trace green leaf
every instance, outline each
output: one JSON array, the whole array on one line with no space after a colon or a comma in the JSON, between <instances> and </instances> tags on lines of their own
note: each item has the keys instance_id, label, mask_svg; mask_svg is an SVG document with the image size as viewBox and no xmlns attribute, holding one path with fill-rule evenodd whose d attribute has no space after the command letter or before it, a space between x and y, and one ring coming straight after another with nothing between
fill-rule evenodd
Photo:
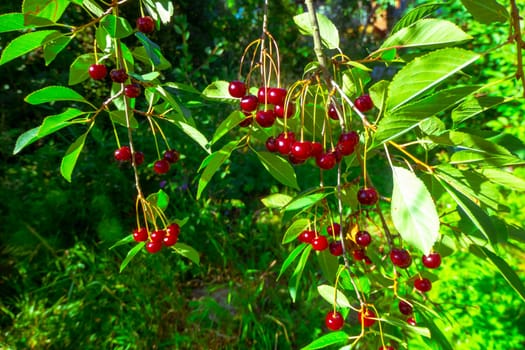
<instances>
[{"instance_id":1,"label":"green leaf","mask_svg":"<svg viewBox=\"0 0 525 350\"><path fill-rule=\"evenodd\" d=\"M218 100L223 102L234 103L239 103L238 99L231 97L228 90L229 82L220 80L219 81L215 81L208 85L202 92L203 96L209 99Z\"/></svg>"},{"instance_id":2,"label":"green leaf","mask_svg":"<svg viewBox=\"0 0 525 350\"><path fill-rule=\"evenodd\" d=\"M96 17L100 17L104 14L104 10L93 0L82 0L82 5Z\"/></svg>"},{"instance_id":3,"label":"green leaf","mask_svg":"<svg viewBox=\"0 0 525 350\"><path fill-rule=\"evenodd\" d=\"M172 1L168 0L145 0L144 3L149 13L155 21L159 20L164 24L168 24L170 21L174 13L174 7Z\"/></svg>"},{"instance_id":4,"label":"green leaf","mask_svg":"<svg viewBox=\"0 0 525 350\"><path fill-rule=\"evenodd\" d=\"M222 121L215 131L215 132L211 141L212 146L215 143L227 133L234 128L241 122L247 118L241 111L233 111L226 119Z\"/></svg>"},{"instance_id":5,"label":"green leaf","mask_svg":"<svg viewBox=\"0 0 525 350\"><path fill-rule=\"evenodd\" d=\"M508 170L501 169L495 168L483 168L478 170L479 173L488 179L492 182L505 187L512 190L521 192L525 191L525 179L519 177L513 174Z\"/></svg>"},{"instance_id":6,"label":"green leaf","mask_svg":"<svg viewBox=\"0 0 525 350\"><path fill-rule=\"evenodd\" d=\"M21 151L25 147L42 138L74 123L70 121L70 120L86 113L74 108L69 108L61 114L46 117L40 126L27 131L18 137L13 153L16 154Z\"/></svg>"},{"instance_id":7,"label":"green leaf","mask_svg":"<svg viewBox=\"0 0 525 350\"><path fill-rule=\"evenodd\" d=\"M339 33L335 25L323 14L317 13L317 19L322 43L326 48L331 49L335 49L339 48ZM310 18L310 15L307 11L306 13L300 14L293 17L294 21L298 27L299 31L304 35L313 35L313 29Z\"/></svg>"},{"instance_id":8,"label":"green leaf","mask_svg":"<svg viewBox=\"0 0 525 350\"><path fill-rule=\"evenodd\" d=\"M439 91L429 96L405 105L393 112L389 113L379 122L375 138L376 143L383 142L396 138L408 132L417 127L426 119L444 111L459 103L472 93L478 90L482 86L476 85L470 86L459 86Z\"/></svg>"},{"instance_id":9,"label":"green leaf","mask_svg":"<svg viewBox=\"0 0 525 350\"><path fill-rule=\"evenodd\" d=\"M369 89L369 94L374 104L378 109L382 110L384 106L386 100L389 81L383 80L381 80L372 85Z\"/></svg>"},{"instance_id":10,"label":"green leaf","mask_svg":"<svg viewBox=\"0 0 525 350\"><path fill-rule=\"evenodd\" d=\"M116 123L125 127L127 127L126 112L127 111L119 110L113 110L108 112L111 120ZM138 122L132 113L130 116L129 114L129 119L130 127L134 129L138 128L139 126Z\"/></svg>"},{"instance_id":11,"label":"green leaf","mask_svg":"<svg viewBox=\"0 0 525 350\"><path fill-rule=\"evenodd\" d=\"M472 96L467 99L453 110L451 116L453 121L455 125L459 124L484 112L489 109L493 108L505 102L505 98L501 97L482 95L478 96Z\"/></svg>"},{"instance_id":12,"label":"green leaf","mask_svg":"<svg viewBox=\"0 0 525 350\"><path fill-rule=\"evenodd\" d=\"M286 186L291 187L295 189L299 189L297 181L295 172L293 168L287 160L274 154L269 152L264 151L262 152L255 152L261 162L267 171L278 181Z\"/></svg>"},{"instance_id":13,"label":"green leaf","mask_svg":"<svg viewBox=\"0 0 525 350\"><path fill-rule=\"evenodd\" d=\"M339 290L329 285L324 284L317 287L319 293L321 297L327 301L330 305L336 304L340 308L349 308L352 306L347 297Z\"/></svg>"},{"instance_id":14,"label":"green leaf","mask_svg":"<svg viewBox=\"0 0 525 350\"><path fill-rule=\"evenodd\" d=\"M127 244L135 242L133 236L128 234L123 238L116 242L109 248L110 250L122 245L127 245Z\"/></svg>"},{"instance_id":15,"label":"green leaf","mask_svg":"<svg viewBox=\"0 0 525 350\"><path fill-rule=\"evenodd\" d=\"M439 230L440 226L439 217L433 200L429 192L423 182L412 172L404 168L392 166L393 178L393 189L391 207L391 212L393 223L403 240L417 248L424 254L429 254L433 246L439 237Z\"/></svg>"},{"instance_id":16,"label":"green leaf","mask_svg":"<svg viewBox=\"0 0 525 350\"><path fill-rule=\"evenodd\" d=\"M25 15L21 13L9 13L0 15L0 33L12 31L31 29L37 26L33 24L31 25L25 23ZM48 25L53 25L53 22L49 21Z\"/></svg>"},{"instance_id":17,"label":"green leaf","mask_svg":"<svg viewBox=\"0 0 525 350\"><path fill-rule=\"evenodd\" d=\"M359 96L364 93L363 89L371 80L370 73L358 68L354 68L343 71L343 90L347 95L352 96Z\"/></svg>"},{"instance_id":18,"label":"green leaf","mask_svg":"<svg viewBox=\"0 0 525 350\"><path fill-rule=\"evenodd\" d=\"M163 56L161 52L160 46L155 43L149 39L146 35L140 32L135 33L136 38L137 37L144 47L148 56L151 60L155 66L157 66L161 64L161 60Z\"/></svg>"},{"instance_id":19,"label":"green leaf","mask_svg":"<svg viewBox=\"0 0 525 350\"><path fill-rule=\"evenodd\" d=\"M78 159L79 155L83 148L85 143L86 138L89 133L91 129L88 130L88 131L79 137L77 139L68 149L65 155L62 159L60 168L62 176L69 182L71 182L71 176Z\"/></svg>"},{"instance_id":20,"label":"green leaf","mask_svg":"<svg viewBox=\"0 0 525 350\"><path fill-rule=\"evenodd\" d=\"M395 75L389 86L389 91L387 101L387 111L391 113L418 97L434 88L448 78L474 62L481 56L473 52L457 48L444 48L416 58L409 63Z\"/></svg>"},{"instance_id":21,"label":"green leaf","mask_svg":"<svg viewBox=\"0 0 525 350\"><path fill-rule=\"evenodd\" d=\"M163 212L167 209L169 202L169 196L161 189L156 193L154 193L147 196L146 200L152 205L156 207L161 211Z\"/></svg>"},{"instance_id":22,"label":"green leaf","mask_svg":"<svg viewBox=\"0 0 525 350\"><path fill-rule=\"evenodd\" d=\"M84 54L79 56L74 60L70 66L69 73L69 78L68 85L74 85L79 83L89 78L88 69L89 71L89 66L95 62L94 54L90 53L91 54Z\"/></svg>"},{"instance_id":23,"label":"green leaf","mask_svg":"<svg viewBox=\"0 0 525 350\"><path fill-rule=\"evenodd\" d=\"M292 197L288 195L277 193L266 196L260 200L266 208L275 208L280 209L282 208L291 201L293 197Z\"/></svg>"},{"instance_id":24,"label":"green leaf","mask_svg":"<svg viewBox=\"0 0 525 350\"><path fill-rule=\"evenodd\" d=\"M74 90L67 87L61 86L49 86L35 91L26 96L24 100L28 103L33 105L44 104L42 103L61 101L75 101L85 103L89 103L83 96L78 93Z\"/></svg>"},{"instance_id":25,"label":"green leaf","mask_svg":"<svg viewBox=\"0 0 525 350\"><path fill-rule=\"evenodd\" d=\"M428 17L441 8L444 5L441 3L430 3L428 4L423 4L414 8L405 14L394 26L391 31L391 34L394 34L400 30L413 24L421 19Z\"/></svg>"},{"instance_id":26,"label":"green leaf","mask_svg":"<svg viewBox=\"0 0 525 350\"><path fill-rule=\"evenodd\" d=\"M396 317L397 318L391 317L386 317L382 318L382 322L383 321L397 328L397 329L406 330L424 337L428 338L432 337L429 329L424 327L414 326L409 325L407 322L400 319Z\"/></svg>"},{"instance_id":27,"label":"green leaf","mask_svg":"<svg viewBox=\"0 0 525 350\"><path fill-rule=\"evenodd\" d=\"M313 341L309 344L300 350L308 350L321 349L329 346L338 344L345 343L349 340L349 335L342 331L336 331L325 334Z\"/></svg>"},{"instance_id":28,"label":"green leaf","mask_svg":"<svg viewBox=\"0 0 525 350\"><path fill-rule=\"evenodd\" d=\"M457 26L449 21L438 19L422 19L406 27L401 29L387 39L380 47L385 48L391 47L402 48L424 47L426 48L438 46L445 46L458 45L472 39L472 37L464 32Z\"/></svg>"},{"instance_id":29,"label":"green leaf","mask_svg":"<svg viewBox=\"0 0 525 350\"><path fill-rule=\"evenodd\" d=\"M303 251L309 245L305 244L301 244L295 248L288 256L285 260L282 265L278 276L277 281L287 269Z\"/></svg>"},{"instance_id":30,"label":"green leaf","mask_svg":"<svg viewBox=\"0 0 525 350\"><path fill-rule=\"evenodd\" d=\"M472 244L469 248L473 251L480 251L496 266L498 270L502 275L508 283L516 292L521 299L525 302L525 287L522 282L520 278L515 271L511 268L507 262L490 250L485 247Z\"/></svg>"},{"instance_id":31,"label":"green leaf","mask_svg":"<svg viewBox=\"0 0 525 350\"><path fill-rule=\"evenodd\" d=\"M197 129L191 125L187 123L178 121L173 123L176 125L187 135L194 141L204 149L207 153L211 153L211 152L208 146L209 142L205 136Z\"/></svg>"},{"instance_id":32,"label":"green leaf","mask_svg":"<svg viewBox=\"0 0 525 350\"><path fill-rule=\"evenodd\" d=\"M239 140L233 140L226 144L219 150L208 155L203 161L198 171L204 169L199 179L198 184L197 195L197 199L199 199L203 191L206 187L215 173L225 161L229 159L230 156L233 151L239 144Z\"/></svg>"},{"instance_id":33,"label":"green leaf","mask_svg":"<svg viewBox=\"0 0 525 350\"><path fill-rule=\"evenodd\" d=\"M307 228L311 222L307 219L303 218L293 222L288 228L285 233L282 240L282 244L286 244L291 242L295 240L299 236L301 232Z\"/></svg>"},{"instance_id":34,"label":"green leaf","mask_svg":"<svg viewBox=\"0 0 525 350\"><path fill-rule=\"evenodd\" d=\"M462 3L473 16L475 20L481 23L485 24L489 24L495 22L505 22L509 19L509 15L505 7L497 2L496 0L461 0Z\"/></svg>"},{"instance_id":35,"label":"green leaf","mask_svg":"<svg viewBox=\"0 0 525 350\"><path fill-rule=\"evenodd\" d=\"M303 271L310 253L312 250L312 245L308 244L303 251L296 267L289 281L289 292L293 302L295 303L300 282Z\"/></svg>"},{"instance_id":36,"label":"green leaf","mask_svg":"<svg viewBox=\"0 0 525 350\"><path fill-rule=\"evenodd\" d=\"M335 256L330 253L329 249L325 249L325 250L317 252L317 256L321 270L323 276L325 280L331 283L335 283L337 276L337 272L339 265L339 259Z\"/></svg>"},{"instance_id":37,"label":"green leaf","mask_svg":"<svg viewBox=\"0 0 525 350\"><path fill-rule=\"evenodd\" d=\"M307 195L301 195L295 198L289 203L288 203L284 209L285 211L302 210L306 209L311 207L330 194L331 193L315 193Z\"/></svg>"},{"instance_id":38,"label":"green leaf","mask_svg":"<svg viewBox=\"0 0 525 350\"><path fill-rule=\"evenodd\" d=\"M125 258L122 262L120 266L120 272L122 272L135 256L145 245L145 242L141 242L139 243L138 243L130 250Z\"/></svg>"},{"instance_id":39,"label":"green leaf","mask_svg":"<svg viewBox=\"0 0 525 350\"><path fill-rule=\"evenodd\" d=\"M179 242L172 246L173 250L178 254L187 258L194 263L198 265L200 264L200 257L198 252L192 247L186 244Z\"/></svg>"},{"instance_id":40,"label":"green leaf","mask_svg":"<svg viewBox=\"0 0 525 350\"><path fill-rule=\"evenodd\" d=\"M48 19L53 22L57 22L61 17L64 12L68 6L70 2L69 0L45 0L47 1L39 0L24 0L22 4L22 11L25 15L34 16L40 17Z\"/></svg>"},{"instance_id":41,"label":"green leaf","mask_svg":"<svg viewBox=\"0 0 525 350\"><path fill-rule=\"evenodd\" d=\"M453 348L446 337L439 328L434 322L433 320L435 316L423 311L419 311L418 313L422 318L423 324L427 326L430 331L431 335L431 339L435 341L440 345L439 349L444 350L453 350Z\"/></svg>"},{"instance_id":42,"label":"green leaf","mask_svg":"<svg viewBox=\"0 0 525 350\"><path fill-rule=\"evenodd\" d=\"M62 36L61 32L54 30L41 30L27 33L19 36L10 42L2 51L0 58L0 65L4 64L12 60L36 49L40 47L50 41Z\"/></svg>"},{"instance_id":43,"label":"green leaf","mask_svg":"<svg viewBox=\"0 0 525 350\"><path fill-rule=\"evenodd\" d=\"M125 18L116 16L111 14L104 17L100 22L100 26L108 33L111 38L116 39L121 39L129 36L133 34L133 28Z\"/></svg>"},{"instance_id":44,"label":"green leaf","mask_svg":"<svg viewBox=\"0 0 525 350\"><path fill-rule=\"evenodd\" d=\"M72 39L72 36L67 36L63 35L63 36L57 38L49 41L44 45L44 51L45 65L49 65L64 48L66 48L69 43Z\"/></svg>"}]
</instances>

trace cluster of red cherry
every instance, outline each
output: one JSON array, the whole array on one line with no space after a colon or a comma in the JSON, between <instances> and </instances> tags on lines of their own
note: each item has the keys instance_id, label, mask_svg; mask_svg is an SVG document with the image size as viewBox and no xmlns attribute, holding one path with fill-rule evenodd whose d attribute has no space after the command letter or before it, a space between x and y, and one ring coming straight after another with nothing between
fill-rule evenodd
<instances>
[{"instance_id":1,"label":"cluster of red cherry","mask_svg":"<svg viewBox=\"0 0 525 350\"><path fill-rule=\"evenodd\" d=\"M156 161L153 166L153 170L159 175L167 173L170 169L171 165L176 163L180 158L180 153L174 149L170 149L165 151L162 159ZM115 150L114 155L115 160L122 162L129 162L132 158L132 154L131 150L129 146L125 145ZM134 159L136 167L140 165L144 162L144 153L140 151L134 153Z\"/></svg>"},{"instance_id":2,"label":"cluster of red cherry","mask_svg":"<svg viewBox=\"0 0 525 350\"><path fill-rule=\"evenodd\" d=\"M171 223L167 228L163 229L155 230L150 232L144 227L133 230L133 239L137 242L147 242L145 246L146 250L150 253L156 253L161 250L163 246L169 247L174 245L177 243L180 232L180 226L176 223Z\"/></svg>"}]
</instances>

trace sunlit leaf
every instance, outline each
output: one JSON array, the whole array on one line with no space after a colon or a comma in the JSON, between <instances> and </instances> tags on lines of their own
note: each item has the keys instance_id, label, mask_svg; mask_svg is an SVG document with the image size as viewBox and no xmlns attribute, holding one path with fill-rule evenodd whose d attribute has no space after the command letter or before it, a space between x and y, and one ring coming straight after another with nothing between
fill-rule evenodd
<instances>
[{"instance_id":1,"label":"sunlit leaf","mask_svg":"<svg viewBox=\"0 0 525 350\"><path fill-rule=\"evenodd\" d=\"M74 90L67 87L61 86L47 86L47 87L37 90L33 92L26 96L24 100L29 104L36 105L49 102L62 101L75 101L85 103L89 102L81 95Z\"/></svg>"},{"instance_id":2,"label":"sunlit leaf","mask_svg":"<svg viewBox=\"0 0 525 350\"><path fill-rule=\"evenodd\" d=\"M299 189L297 181L295 172L293 168L287 160L272 153L263 151L264 152L256 152L258 157L265 168L273 177L281 183L287 186L291 187L295 189Z\"/></svg>"},{"instance_id":3,"label":"sunlit leaf","mask_svg":"<svg viewBox=\"0 0 525 350\"><path fill-rule=\"evenodd\" d=\"M421 19L431 16L434 12L441 8L444 5L441 3L430 3L428 4L423 4L416 7L406 13L394 26L391 31L391 34L395 34L395 33L403 28L407 27Z\"/></svg>"},{"instance_id":4,"label":"sunlit leaf","mask_svg":"<svg viewBox=\"0 0 525 350\"><path fill-rule=\"evenodd\" d=\"M303 218L293 222L288 228L285 233L282 240L282 244L286 244L291 242L295 240L299 236L301 232L307 228L311 222L307 219Z\"/></svg>"},{"instance_id":5,"label":"sunlit leaf","mask_svg":"<svg viewBox=\"0 0 525 350\"><path fill-rule=\"evenodd\" d=\"M118 271L122 272L135 256L145 245L145 242L142 242L138 243L130 250L125 258L122 262L120 266L120 270Z\"/></svg>"},{"instance_id":6,"label":"sunlit leaf","mask_svg":"<svg viewBox=\"0 0 525 350\"><path fill-rule=\"evenodd\" d=\"M57 22L61 17L64 12L68 6L70 2L69 0L49 0L45 1L41 0L24 0L22 3L22 11L29 19L33 16L44 18L48 19L53 22ZM30 24L27 20L25 24Z\"/></svg>"},{"instance_id":7,"label":"sunlit leaf","mask_svg":"<svg viewBox=\"0 0 525 350\"><path fill-rule=\"evenodd\" d=\"M60 170L63 177L69 182L71 182L72 173L76 165L79 155L83 148L85 143L86 138L90 130L79 137L77 139L68 149L65 155L62 159Z\"/></svg>"},{"instance_id":8,"label":"sunlit leaf","mask_svg":"<svg viewBox=\"0 0 525 350\"><path fill-rule=\"evenodd\" d=\"M225 135L227 133L234 128L247 117L240 111L233 111L229 116L220 123L215 132L211 141L212 145Z\"/></svg>"},{"instance_id":9,"label":"sunlit leaf","mask_svg":"<svg viewBox=\"0 0 525 350\"><path fill-rule=\"evenodd\" d=\"M233 140L226 144L221 149L210 154L204 159L198 171L204 169L199 179L198 184L197 195L197 199L199 199L203 191L209 183L212 177L224 162L229 159L232 152L237 146L239 142L238 140Z\"/></svg>"},{"instance_id":10,"label":"sunlit leaf","mask_svg":"<svg viewBox=\"0 0 525 350\"><path fill-rule=\"evenodd\" d=\"M17 37L10 42L3 49L0 58L0 65L4 64L36 49L42 46L48 42L62 36L61 32L54 30L41 30L23 34Z\"/></svg>"},{"instance_id":11,"label":"sunlit leaf","mask_svg":"<svg viewBox=\"0 0 525 350\"><path fill-rule=\"evenodd\" d=\"M302 274L310 253L312 250L312 245L308 244L303 251L294 271L292 275L289 280L289 291L292 301L294 302L296 301L297 293L301 279Z\"/></svg>"},{"instance_id":12,"label":"sunlit leaf","mask_svg":"<svg viewBox=\"0 0 525 350\"><path fill-rule=\"evenodd\" d=\"M72 39L72 37L65 35L49 41L44 45L44 54L45 64L48 65L53 61L60 52L66 48Z\"/></svg>"},{"instance_id":13,"label":"sunlit leaf","mask_svg":"<svg viewBox=\"0 0 525 350\"><path fill-rule=\"evenodd\" d=\"M100 26L104 28L111 38L116 39L121 39L129 36L133 33L133 29L129 23L125 18L113 15L104 16L100 22Z\"/></svg>"},{"instance_id":14,"label":"sunlit leaf","mask_svg":"<svg viewBox=\"0 0 525 350\"><path fill-rule=\"evenodd\" d=\"M239 99L234 98L230 95L228 90L229 82L220 80L213 82L206 87L202 93L204 97L211 99L218 100L225 102L232 103L239 103Z\"/></svg>"},{"instance_id":15,"label":"sunlit leaf","mask_svg":"<svg viewBox=\"0 0 525 350\"><path fill-rule=\"evenodd\" d=\"M335 25L325 16L323 14L317 13L317 18L322 44L329 49L337 49L339 46L339 33ZM313 35L313 27L311 21L310 15L307 11L306 13L300 14L293 17L294 21L298 27L300 32L305 35Z\"/></svg>"},{"instance_id":16,"label":"sunlit leaf","mask_svg":"<svg viewBox=\"0 0 525 350\"><path fill-rule=\"evenodd\" d=\"M459 124L482 113L487 110L495 107L506 101L503 97L488 96L486 95L482 95L480 96L472 96L467 99L453 110L451 115L453 120L454 124Z\"/></svg>"},{"instance_id":17,"label":"sunlit leaf","mask_svg":"<svg viewBox=\"0 0 525 350\"><path fill-rule=\"evenodd\" d=\"M461 0L462 3L478 22L485 24L489 24L495 22L505 22L509 19L509 15L505 7L497 2L496 0Z\"/></svg>"},{"instance_id":18,"label":"sunlit leaf","mask_svg":"<svg viewBox=\"0 0 525 350\"><path fill-rule=\"evenodd\" d=\"M283 194L279 193L275 193L267 196L261 199L261 201L265 207L270 208L275 208L279 209L285 206L291 201L293 197Z\"/></svg>"},{"instance_id":19,"label":"sunlit leaf","mask_svg":"<svg viewBox=\"0 0 525 350\"><path fill-rule=\"evenodd\" d=\"M198 265L200 264L200 256L197 250L196 250L192 247L186 244L179 242L175 244L172 248L176 253L187 258L194 263Z\"/></svg>"},{"instance_id":20,"label":"sunlit leaf","mask_svg":"<svg viewBox=\"0 0 525 350\"><path fill-rule=\"evenodd\" d=\"M338 308L349 308L352 306L348 299L344 294L344 293L337 289L329 285L324 284L317 287L319 293L321 297L327 301L330 305L334 305L334 301Z\"/></svg>"},{"instance_id":21,"label":"sunlit leaf","mask_svg":"<svg viewBox=\"0 0 525 350\"><path fill-rule=\"evenodd\" d=\"M282 275L295 260L303 251L309 245L305 244L300 244L292 251L284 261L282 265L279 273L277 279L278 280Z\"/></svg>"},{"instance_id":22,"label":"sunlit leaf","mask_svg":"<svg viewBox=\"0 0 525 350\"><path fill-rule=\"evenodd\" d=\"M342 331L336 331L325 334L313 341L309 344L300 350L309 350L320 349L325 348L332 345L341 344L347 342L349 339L349 335Z\"/></svg>"}]
</instances>

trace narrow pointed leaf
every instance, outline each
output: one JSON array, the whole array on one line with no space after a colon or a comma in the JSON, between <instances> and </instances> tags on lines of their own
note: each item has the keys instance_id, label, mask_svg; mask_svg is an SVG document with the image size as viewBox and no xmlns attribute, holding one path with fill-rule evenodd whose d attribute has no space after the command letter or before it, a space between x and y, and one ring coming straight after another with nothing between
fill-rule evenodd
<instances>
[{"instance_id":1,"label":"narrow pointed leaf","mask_svg":"<svg viewBox=\"0 0 525 350\"><path fill-rule=\"evenodd\" d=\"M288 203L284 209L285 211L302 210L308 209L330 194L331 193L315 193L307 195L302 195L298 197L293 199L290 203Z\"/></svg>"},{"instance_id":2,"label":"narrow pointed leaf","mask_svg":"<svg viewBox=\"0 0 525 350\"><path fill-rule=\"evenodd\" d=\"M323 14L317 13L317 19L322 43L326 48L331 49L337 49L339 46L339 33L335 25L325 16ZM311 24L310 15L309 13L302 13L304 14L296 15L293 19L298 27L300 32L305 35L313 35L313 29Z\"/></svg>"},{"instance_id":3,"label":"narrow pointed leaf","mask_svg":"<svg viewBox=\"0 0 525 350\"><path fill-rule=\"evenodd\" d=\"M404 240L418 249L424 254L428 254L439 237L439 230L440 226L439 217L433 200L429 192L423 182L412 172L404 168L394 166L392 168L394 185L392 194L391 211L392 218L394 225Z\"/></svg>"},{"instance_id":4,"label":"narrow pointed leaf","mask_svg":"<svg viewBox=\"0 0 525 350\"><path fill-rule=\"evenodd\" d=\"M389 90L387 102L387 111L392 112L398 109L402 106L414 100L439 85L448 78L474 62L481 56L479 54L459 48L444 48L416 58L409 63L395 75L389 86Z\"/></svg>"},{"instance_id":5,"label":"narrow pointed leaf","mask_svg":"<svg viewBox=\"0 0 525 350\"><path fill-rule=\"evenodd\" d=\"M69 182L71 182L71 178L73 170L76 165L79 155L83 148L85 143L86 138L90 130L79 137L77 139L68 149L65 155L62 160L60 168L61 173L64 178Z\"/></svg>"},{"instance_id":6,"label":"narrow pointed leaf","mask_svg":"<svg viewBox=\"0 0 525 350\"><path fill-rule=\"evenodd\" d=\"M324 335L318 338L300 350L312 350L325 348L333 345L345 343L349 340L349 335L342 331L337 331L335 332L331 332Z\"/></svg>"},{"instance_id":7,"label":"narrow pointed leaf","mask_svg":"<svg viewBox=\"0 0 525 350\"><path fill-rule=\"evenodd\" d=\"M312 245L308 244L303 251L294 271L289 281L289 292L293 302L296 302L297 293L301 279L302 274L310 253L312 250Z\"/></svg>"},{"instance_id":8,"label":"narrow pointed leaf","mask_svg":"<svg viewBox=\"0 0 525 350\"><path fill-rule=\"evenodd\" d=\"M194 263L198 265L200 264L200 256L197 250L196 250L192 247L186 244L179 242L172 247L172 248L176 253L187 258L193 262Z\"/></svg>"},{"instance_id":9,"label":"narrow pointed leaf","mask_svg":"<svg viewBox=\"0 0 525 350\"><path fill-rule=\"evenodd\" d=\"M209 183L211 179L216 172L225 161L228 160L232 152L237 146L239 142L238 140L233 140L226 144L219 150L208 155L203 161L198 171L204 169L199 179L198 184L197 195L197 199L199 199L203 191Z\"/></svg>"},{"instance_id":10,"label":"narrow pointed leaf","mask_svg":"<svg viewBox=\"0 0 525 350\"><path fill-rule=\"evenodd\" d=\"M505 102L505 98L501 97L481 95L482 96L472 96L467 99L453 110L451 115L453 120L454 124L459 124L484 112L489 109L493 108Z\"/></svg>"},{"instance_id":11,"label":"narrow pointed leaf","mask_svg":"<svg viewBox=\"0 0 525 350\"><path fill-rule=\"evenodd\" d=\"M307 244L300 244L290 253L283 263L279 272L277 279L278 280L282 275L303 251L307 246Z\"/></svg>"},{"instance_id":12,"label":"narrow pointed leaf","mask_svg":"<svg viewBox=\"0 0 525 350\"><path fill-rule=\"evenodd\" d=\"M292 197L291 196L279 193L275 193L265 197L261 199L261 201L265 207L270 208L275 208L280 209L287 205L292 199Z\"/></svg>"},{"instance_id":13,"label":"narrow pointed leaf","mask_svg":"<svg viewBox=\"0 0 525 350\"><path fill-rule=\"evenodd\" d=\"M59 31L53 30L40 30L23 34L12 40L2 51L0 58L0 65L4 64L8 62L34 50L42 46L47 42L62 35Z\"/></svg>"},{"instance_id":14,"label":"narrow pointed leaf","mask_svg":"<svg viewBox=\"0 0 525 350\"><path fill-rule=\"evenodd\" d=\"M497 2L496 0L461 0L462 3L478 22L485 24L489 24L495 22L506 22L509 17L508 13L505 7Z\"/></svg>"},{"instance_id":15,"label":"narrow pointed leaf","mask_svg":"<svg viewBox=\"0 0 525 350\"><path fill-rule=\"evenodd\" d=\"M68 6L70 2L69 0L50 0L46 1L38 0L24 0L22 3L22 12L26 15L36 16L48 19L51 21L56 22L60 19L62 15Z\"/></svg>"},{"instance_id":16,"label":"narrow pointed leaf","mask_svg":"<svg viewBox=\"0 0 525 350\"><path fill-rule=\"evenodd\" d=\"M234 111L224 120L221 123L217 128L210 143L212 145L220 139L227 133L234 128L247 117L240 111Z\"/></svg>"},{"instance_id":17,"label":"narrow pointed leaf","mask_svg":"<svg viewBox=\"0 0 525 350\"><path fill-rule=\"evenodd\" d=\"M89 102L81 95L74 90L70 88L62 86L49 86L38 90L37 90L26 96L24 100L28 103L34 105L43 104L43 103L59 101L75 101L85 103Z\"/></svg>"},{"instance_id":18,"label":"narrow pointed leaf","mask_svg":"<svg viewBox=\"0 0 525 350\"><path fill-rule=\"evenodd\" d=\"M119 272L122 272L135 256L145 245L145 242L142 242L138 243L130 250L125 258L121 263Z\"/></svg>"},{"instance_id":19,"label":"narrow pointed leaf","mask_svg":"<svg viewBox=\"0 0 525 350\"><path fill-rule=\"evenodd\" d=\"M310 222L308 219L303 218L293 222L288 228L285 233L282 240L282 244L286 244L291 242L295 240L300 234L300 233L308 227Z\"/></svg>"},{"instance_id":20,"label":"narrow pointed leaf","mask_svg":"<svg viewBox=\"0 0 525 350\"><path fill-rule=\"evenodd\" d=\"M337 290L333 287L329 285L324 284L317 287L319 293L321 297L327 301L330 305L336 304L340 308L350 308L351 304L346 296L339 290Z\"/></svg>"},{"instance_id":21,"label":"narrow pointed leaf","mask_svg":"<svg viewBox=\"0 0 525 350\"><path fill-rule=\"evenodd\" d=\"M391 34L394 34L400 30L422 19L430 16L444 5L440 3L430 3L428 4L423 4L414 8L405 14L394 26L391 31Z\"/></svg>"},{"instance_id":22,"label":"narrow pointed leaf","mask_svg":"<svg viewBox=\"0 0 525 350\"><path fill-rule=\"evenodd\" d=\"M295 171L288 161L272 153L263 151L264 152L256 152L258 157L265 168L273 177L281 183L287 186L295 189L299 189L299 186L297 182L296 175Z\"/></svg>"}]
</instances>

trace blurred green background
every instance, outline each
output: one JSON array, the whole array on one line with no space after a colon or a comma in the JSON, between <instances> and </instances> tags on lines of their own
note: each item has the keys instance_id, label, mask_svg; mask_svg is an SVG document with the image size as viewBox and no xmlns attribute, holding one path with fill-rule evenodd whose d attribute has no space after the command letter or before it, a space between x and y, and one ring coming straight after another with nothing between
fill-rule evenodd
<instances>
[{"instance_id":1,"label":"blurred green background","mask_svg":"<svg viewBox=\"0 0 525 350\"><path fill-rule=\"evenodd\" d=\"M92 33L86 32L47 68L37 51L0 67L0 174L2 186L0 193L0 349L298 349L325 332L322 321L327 307L314 288L300 290L296 304L289 299L286 278L276 281L280 265L293 247L280 245L283 229L280 214L264 208L259 199L272 192L282 191L249 152L236 152L216 176L201 200L195 201L196 171L205 154L177 129L168 129L169 141L181 152L182 160L167 178L152 175L151 169L142 169L146 192L154 192L167 180L165 187L171 198L169 213L188 219L180 239L201 251L201 266L166 251L155 255L139 254L121 274L117 271L130 246L107 249L130 232L135 225L133 176L130 168L114 163L112 155L116 145L110 129L96 128L81 156L71 184L59 176L59 164L64 152L81 131L71 127L37 143L15 156L11 155L17 137L63 106L31 106L23 102L24 95L52 83L67 85L68 65L79 54L91 51ZM190 84L201 90L214 80L234 80L244 47L259 35L262 11L259 0L176 1L174 22L151 35L173 66L164 79ZM467 254L460 252L446 258L430 298L440 306L449 321L440 324L455 349L525 349L525 306L495 269ZM281 47L283 81L290 82L301 76L303 68L313 57L310 40L298 34L291 17L303 11L303 2L271 1L269 28ZM320 11L330 17L340 30L344 51L352 57L361 57L378 45L384 34L373 30L362 31L371 9L360 0L317 1ZM501 24L489 26L476 23L457 1L443 7L437 15L449 19L474 36L473 47L480 51L505 41L509 30ZM481 127L523 138L525 132L522 102L506 104L476 120ZM478 74L471 78L483 83L497 80L515 71L515 47L507 46L486 57ZM202 131L208 136L228 113L227 106L202 101L196 96L188 96L188 106ZM522 277L525 271L523 244L516 243L500 253ZM505 218L523 224L525 198L509 192L506 203L513 209ZM95 99L104 97L108 90L100 83L86 80L82 87ZM497 85L500 94L513 97L520 88L514 79ZM154 154L154 145L148 134L137 134L137 140L146 154ZM72 8L62 21L81 24L87 19L82 11ZM303 278L310 284L317 283L316 264L309 264ZM20 2L1 2L0 13L20 11ZM133 19L139 13L136 3L122 7L123 15ZM410 349L438 348L422 340L415 340ZM17 33L0 35L0 47L4 47ZM403 13L392 13L391 23ZM385 7L394 1L376 1Z\"/></svg>"}]
</instances>

